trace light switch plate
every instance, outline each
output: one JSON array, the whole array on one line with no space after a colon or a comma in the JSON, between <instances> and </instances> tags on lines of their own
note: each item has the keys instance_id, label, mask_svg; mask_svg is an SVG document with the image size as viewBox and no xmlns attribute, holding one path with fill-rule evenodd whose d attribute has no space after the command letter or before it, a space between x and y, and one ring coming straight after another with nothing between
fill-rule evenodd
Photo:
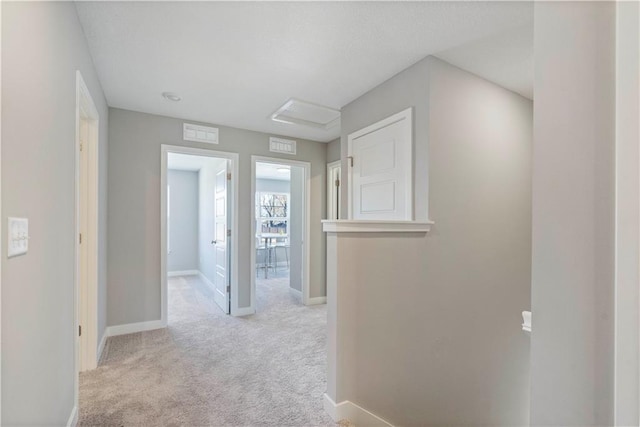
<instances>
[{"instance_id":1,"label":"light switch plate","mask_svg":"<svg viewBox=\"0 0 640 427\"><path fill-rule=\"evenodd\" d=\"M7 253L9 257L26 254L28 250L28 242L29 238L28 227L28 218L22 218L8 217L8 248Z\"/></svg>"}]
</instances>

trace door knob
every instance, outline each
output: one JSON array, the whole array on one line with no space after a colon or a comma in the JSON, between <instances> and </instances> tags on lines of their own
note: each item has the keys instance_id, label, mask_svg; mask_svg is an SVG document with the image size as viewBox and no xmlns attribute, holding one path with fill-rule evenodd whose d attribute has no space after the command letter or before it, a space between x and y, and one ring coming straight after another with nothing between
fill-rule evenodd
<instances>
[{"instance_id":1,"label":"door knob","mask_svg":"<svg viewBox=\"0 0 640 427\"><path fill-rule=\"evenodd\" d=\"M216 240L212 240L211 243L211 244L215 244L213 245L217 244L217 241Z\"/></svg>"}]
</instances>

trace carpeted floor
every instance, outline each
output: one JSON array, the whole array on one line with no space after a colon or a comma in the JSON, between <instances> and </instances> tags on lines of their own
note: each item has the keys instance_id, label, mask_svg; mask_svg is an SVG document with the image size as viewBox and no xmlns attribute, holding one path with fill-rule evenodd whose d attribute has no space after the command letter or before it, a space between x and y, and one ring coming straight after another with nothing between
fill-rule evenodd
<instances>
[{"instance_id":1,"label":"carpeted floor","mask_svg":"<svg viewBox=\"0 0 640 427\"><path fill-rule=\"evenodd\" d=\"M289 292L287 280L281 276L273 278L259 280L257 286L258 314L238 319L225 314L213 303L213 293L195 276L172 278L169 282L169 328L111 338L107 341L99 368L80 375L80 425L147 426L336 426L323 410L322 399L326 386L326 306L303 307Z\"/></svg>"}]
</instances>

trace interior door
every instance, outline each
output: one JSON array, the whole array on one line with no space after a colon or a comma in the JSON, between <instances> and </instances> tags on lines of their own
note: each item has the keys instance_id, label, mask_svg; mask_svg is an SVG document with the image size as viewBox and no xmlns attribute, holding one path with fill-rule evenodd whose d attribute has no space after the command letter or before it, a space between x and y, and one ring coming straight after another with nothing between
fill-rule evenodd
<instances>
[{"instance_id":1,"label":"interior door","mask_svg":"<svg viewBox=\"0 0 640 427\"><path fill-rule=\"evenodd\" d=\"M88 124L86 120L81 119L79 137L80 139L79 156L79 228L80 236L78 236L79 246L79 314L78 320L79 324L79 369L81 372L87 370L88 363L87 359L86 334L81 333L83 326L86 325L88 317L87 289L88 279L87 225L88 213L88 178L87 172L88 164L87 154L88 130Z\"/></svg>"},{"instance_id":2,"label":"interior door","mask_svg":"<svg viewBox=\"0 0 640 427\"><path fill-rule=\"evenodd\" d=\"M213 242L215 246L215 293L214 297L215 301L225 313L229 314L230 310L230 295L229 252L230 242L227 234L229 217L228 212L228 195L229 161L224 160L216 170L215 181L215 238Z\"/></svg>"},{"instance_id":3,"label":"interior door","mask_svg":"<svg viewBox=\"0 0 640 427\"><path fill-rule=\"evenodd\" d=\"M412 220L412 155L411 110L407 110L348 136L348 143L350 174L351 218L365 220Z\"/></svg>"}]
</instances>

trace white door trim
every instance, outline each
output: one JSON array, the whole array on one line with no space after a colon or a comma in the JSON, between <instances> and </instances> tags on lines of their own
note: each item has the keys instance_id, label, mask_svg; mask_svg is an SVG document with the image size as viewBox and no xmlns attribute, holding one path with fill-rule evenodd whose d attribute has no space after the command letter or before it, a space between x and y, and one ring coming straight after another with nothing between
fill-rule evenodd
<instances>
[{"instance_id":1,"label":"white door trim","mask_svg":"<svg viewBox=\"0 0 640 427\"><path fill-rule=\"evenodd\" d=\"M256 227L254 217L256 186L256 163L267 163L278 164L301 167L304 169L304 208L303 257L302 267L303 269L302 292L302 301L304 305L310 305L310 268L310 188L311 166L310 162L259 156L252 155L251 160L251 190L250 194L251 220L251 232L250 236L251 246L250 258L251 274L251 287L250 310L255 314L256 306L256 245L255 241Z\"/></svg>"},{"instance_id":2,"label":"white door trim","mask_svg":"<svg viewBox=\"0 0 640 427\"><path fill-rule=\"evenodd\" d=\"M77 407L79 395L78 373L82 370L97 368L98 324L98 206L99 124L99 113L79 70L76 70L76 107L75 116L76 120L75 151L75 221L74 292L74 316L75 402ZM87 157L86 169L87 189L87 197L85 202L87 206L87 228L83 235L83 244L82 249L79 242L80 226L81 219L80 210L82 200L80 196L80 128L83 121L87 121L89 126L87 140L83 147ZM81 251L85 247L87 252L87 278L85 298L80 298L80 264ZM82 331L83 339L79 339L78 332L79 325L83 326ZM80 345L82 345L84 358L80 360Z\"/></svg>"},{"instance_id":3,"label":"white door trim","mask_svg":"<svg viewBox=\"0 0 640 427\"><path fill-rule=\"evenodd\" d=\"M336 160L338 161L331 162L327 164L327 214L326 218L329 220L333 219L335 220L340 219L340 214L342 213L341 198L342 178L340 178L340 190L338 190L337 209L338 214L337 217L334 217L334 213L336 209L336 190L335 183L333 177L333 173L336 169L340 169L340 173L342 164L341 160Z\"/></svg>"},{"instance_id":4,"label":"white door trim","mask_svg":"<svg viewBox=\"0 0 640 427\"><path fill-rule=\"evenodd\" d=\"M0 165L1 163L1 121L2 113L1 109L2 91L2 83L1 72L2 68L1 53L0 54ZM1 333L2 328L1 325L1 296L2 292L1 275L1 266L0 268L0 366L2 365L1 360L2 349L1 342L2 344ZM1 369L0 370L0 424L2 419L2 404ZM2 1L0 1L0 38L1 40L2 28ZM2 246L0 243L0 261L3 256ZM3 242L1 233L2 227L0 227L0 242ZM0 178L0 201L1 201L1 182ZM0 203L0 215L2 211L1 208L1 202ZM0 171L0 176L1 178L1 169Z\"/></svg>"},{"instance_id":5,"label":"white door trim","mask_svg":"<svg viewBox=\"0 0 640 427\"><path fill-rule=\"evenodd\" d=\"M167 327L168 300L167 295L168 291L167 270L167 164L169 153L193 155L228 159L231 164L231 179L230 205L232 206L231 225L231 291L230 295L231 301L231 316L241 315L242 311L238 306L238 229L238 216L239 164L239 154L235 153L182 146L167 145L163 144L161 148L161 181L160 185L161 197L161 284L161 321L162 327Z\"/></svg>"}]
</instances>

